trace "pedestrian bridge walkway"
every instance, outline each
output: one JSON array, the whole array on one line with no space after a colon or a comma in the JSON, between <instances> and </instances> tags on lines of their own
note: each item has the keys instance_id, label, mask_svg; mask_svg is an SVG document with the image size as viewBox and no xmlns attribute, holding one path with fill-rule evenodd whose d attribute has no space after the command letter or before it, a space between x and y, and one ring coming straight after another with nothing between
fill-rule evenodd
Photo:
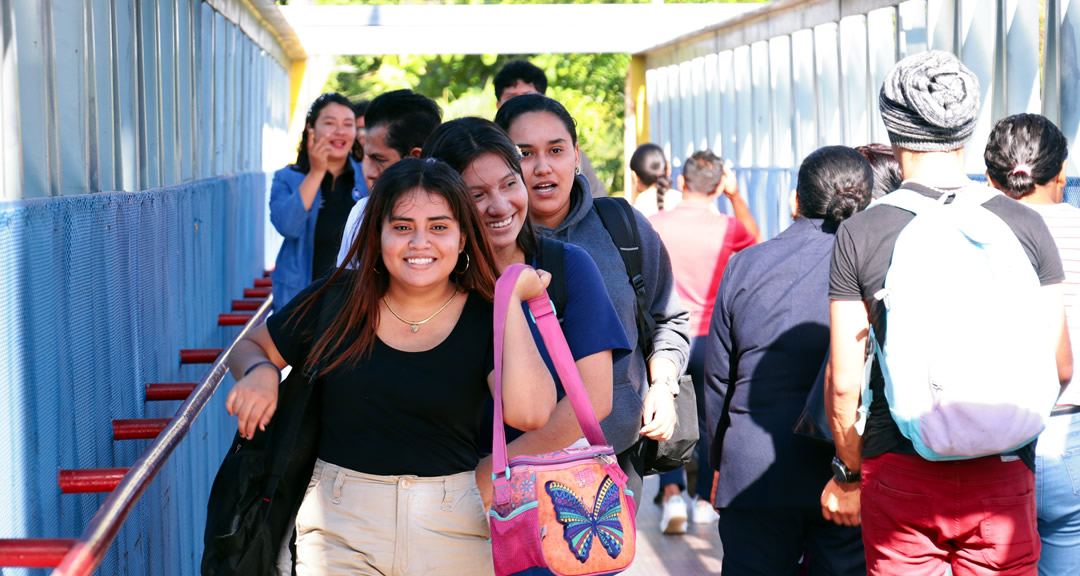
<instances>
[{"instance_id":1,"label":"pedestrian bridge walkway","mask_svg":"<svg viewBox=\"0 0 1080 576\"><path fill-rule=\"evenodd\" d=\"M687 524L687 533L682 535L664 535L659 530L661 508L652 502L659 488L658 475L645 478L642 505L637 516L637 553L631 569L623 573L628 576L700 576L720 574L723 554L716 523L705 525Z\"/></svg>"},{"instance_id":2,"label":"pedestrian bridge walkway","mask_svg":"<svg viewBox=\"0 0 1080 576\"><path fill-rule=\"evenodd\" d=\"M283 10L275 0L94 0L73 11L63 2L0 2L0 383L0 575L46 574L74 549L80 551L59 574L197 575L208 492L236 424L224 413L224 395L203 391L203 407L181 423L175 416L197 383L222 370L213 364L269 292L262 277L268 248L267 178L294 150L307 105L321 92L332 63L321 50L352 35L365 36L358 49L401 53L431 45L452 53L495 50L489 42L498 38L521 51L622 50L632 53L627 80L624 156L649 140L664 147L676 170L694 150L710 148L734 161L742 192L767 238L789 224L788 198L800 160L819 146L885 141L875 99L883 75L900 57L933 48L957 53L980 78L982 109L972 146L980 146L996 119L1023 111L1043 113L1060 126L1080 159L1080 52L1080 2L1009 0L787 0L723 9L714 5L558 6L558 19L577 18L568 38L500 27L501 19L543 7L429 6L360 7L368 19L345 34L297 0ZM692 526L686 536L666 537L656 531L660 510L651 503L650 478L640 512L638 557L629 575L719 574L723 554L714 526ZM452 29L433 44L420 43L393 27L465 21L482 26ZM1071 161L1065 201L1080 205L1079 164ZM134 492L127 473L150 461L157 467ZM981 150L967 153L967 172L982 174ZM655 13L619 30L620 14ZM183 437L169 436L172 425L189 427ZM167 451L153 441L167 435Z\"/></svg>"}]
</instances>

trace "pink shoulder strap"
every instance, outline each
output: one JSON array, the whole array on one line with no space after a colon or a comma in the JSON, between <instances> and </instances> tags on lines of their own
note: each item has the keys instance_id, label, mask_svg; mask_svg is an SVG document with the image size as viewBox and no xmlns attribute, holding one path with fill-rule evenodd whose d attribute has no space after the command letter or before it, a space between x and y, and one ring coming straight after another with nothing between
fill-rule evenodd
<instances>
[{"instance_id":1,"label":"pink shoulder strap","mask_svg":"<svg viewBox=\"0 0 1080 576\"><path fill-rule=\"evenodd\" d=\"M606 441L595 415L573 358L554 312L554 308L546 292L540 296L528 301L529 309L541 335L550 357L580 425L590 445L606 445ZM507 267L496 283L494 310L494 370L495 376L493 434L492 454L493 458L493 480L498 495L500 486L508 485L509 471L503 418L502 395L503 340L510 299L518 278L523 271L532 269L524 264L514 264Z\"/></svg>"}]
</instances>

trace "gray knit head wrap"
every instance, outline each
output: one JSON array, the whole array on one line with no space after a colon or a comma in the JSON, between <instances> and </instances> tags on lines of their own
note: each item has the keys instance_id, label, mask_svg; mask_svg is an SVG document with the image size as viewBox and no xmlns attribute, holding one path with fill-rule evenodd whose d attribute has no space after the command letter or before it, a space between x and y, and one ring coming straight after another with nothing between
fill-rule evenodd
<instances>
[{"instance_id":1,"label":"gray knit head wrap","mask_svg":"<svg viewBox=\"0 0 1080 576\"><path fill-rule=\"evenodd\" d=\"M975 131L980 105L980 89L977 77L951 53L940 51L929 51L910 56L898 62L885 79L879 95L879 103L881 114L892 144L902 148L918 152L951 151L962 147Z\"/></svg>"}]
</instances>

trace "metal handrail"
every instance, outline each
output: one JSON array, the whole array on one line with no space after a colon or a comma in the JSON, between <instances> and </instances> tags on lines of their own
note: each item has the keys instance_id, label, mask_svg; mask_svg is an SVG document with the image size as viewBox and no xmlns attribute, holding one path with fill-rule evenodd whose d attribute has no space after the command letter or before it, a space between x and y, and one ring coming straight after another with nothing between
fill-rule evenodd
<instances>
[{"instance_id":1,"label":"metal handrail","mask_svg":"<svg viewBox=\"0 0 1080 576\"><path fill-rule=\"evenodd\" d=\"M183 402L176 415L134 464L117 487L111 492L92 519L82 535L66 555L60 565L52 572L52 576L89 576L97 569L131 511L165 462L188 433L194 421L209 401L227 372L226 361L237 343L268 316L272 302L272 294L265 301L254 315L215 362L188 398Z\"/></svg>"}]
</instances>

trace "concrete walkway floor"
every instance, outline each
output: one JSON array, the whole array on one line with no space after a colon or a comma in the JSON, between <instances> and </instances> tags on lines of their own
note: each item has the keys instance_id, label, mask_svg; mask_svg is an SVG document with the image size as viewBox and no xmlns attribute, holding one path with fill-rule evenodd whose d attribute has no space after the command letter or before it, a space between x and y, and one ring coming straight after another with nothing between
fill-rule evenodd
<instances>
[{"instance_id":1,"label":"concrete walkway floor","mask_svg":"<svg viewBox=\"0 0 1080 576\"><path fill-rule=\"evenodd\" d=\"M632 568L621 574L628 576L684 576L717 575L721 573L723 551L721 546L716 523L701 525L688 523L686 534L666 536L659 531L661 508L653 503L658 487L658 476L649 476L644 481L642 505L637 517L637 551Z\"/></svg>"}]
</instances>

